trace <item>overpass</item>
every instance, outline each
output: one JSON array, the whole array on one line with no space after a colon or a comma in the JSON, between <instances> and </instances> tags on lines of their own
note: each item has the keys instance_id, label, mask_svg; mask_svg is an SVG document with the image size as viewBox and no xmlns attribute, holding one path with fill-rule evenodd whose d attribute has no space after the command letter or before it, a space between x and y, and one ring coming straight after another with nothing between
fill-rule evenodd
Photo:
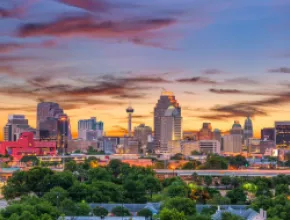
<instances>
[{"instance_id":1,"label":"overpass","mask_svg":"<svg viewBox=\"0 0 290 220\"><path fill-rule=\"evenodd\" d=\"M157 175L167 175L186 176L190 176L194 173L197 173L197 175L202 176L217 176L215 177L222 176L229 176L254 177L260 176L269 177L273 177L282 174L286 175L290 175L290 169L284 170L253 170L249 169L237 170L180 170L160 169L156 169L155 171Z\"/></svg>"}]
</instances>

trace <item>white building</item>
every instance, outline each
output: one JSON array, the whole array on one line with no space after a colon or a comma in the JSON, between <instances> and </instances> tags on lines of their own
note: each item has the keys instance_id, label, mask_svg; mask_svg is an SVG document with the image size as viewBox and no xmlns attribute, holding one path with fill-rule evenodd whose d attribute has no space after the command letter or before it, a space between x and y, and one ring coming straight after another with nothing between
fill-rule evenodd
<instances>
[{"instance_id":1,"label":"white building","mask_svg":"<svg viewBox=\"0 0 290 220\"><path fill-rule=\"evenodd\" d=\"M242 150L242 135L238 134L232 134L228 135L225 135L223 138L223 140L224 152L231 153L240 153Z\"/></svg>"},{"instance_id":2,"label":"white building","mask_svg":"<svg viewBox=\"0 0 290 220\"><path fill-rule=\"evenodd\" d=\"M208 154L208 153L219 154L220 154L221 150L221 145L219 141L217 140L203 140L199 141L199 150L200 152Z\"/></svg>"}]
</instances>

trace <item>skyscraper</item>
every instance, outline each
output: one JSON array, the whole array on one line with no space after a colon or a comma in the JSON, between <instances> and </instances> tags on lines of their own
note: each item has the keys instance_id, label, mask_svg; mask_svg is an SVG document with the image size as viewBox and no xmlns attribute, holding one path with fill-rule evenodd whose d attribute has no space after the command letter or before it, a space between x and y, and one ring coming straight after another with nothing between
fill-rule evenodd
<instances>
[{"instance_id":1,"label":"skyscraper","mask_svg":"<svg viewBox=\"0 0 290 220\"><path fill-rule=\"evenodd\" d=\"M128 115L128 136L131 137L132 135L132 114L134 113L134 109L130 106L126 109L126 111Z\"/></svg>"},{"instance_id":2,"label":"skyscraper","mask_svg":"<svg viewBox=\"0 0 290 220\"><path fill-rule=\"evenodd\" d=\"M243 131L242 127L237 119L236 121L235 119L233 126L232 124L232 129L230 130L230 134L236 134L243 135Z\"/></svg>"},{"instance_id":3,"label":"skyscraper","mask_svg":"<svg viewBox=\"0 0 290 220\"><path fill-rule=\"evenodd\" d=\"M163 91L154 109L154 149L161 151L168 147L167 146L168 141L173 140L180 140L182 137L182 124L181 109L173 93L168 91ZM161 150L161 141L163 146Z\"/></svg>"},{"instance_id":4,"label":"skyscraper","mask_svg":"<svg viewBox=\"0 0 290 220\"><path fill-rule=\"evenodd\" d=\"M249 138L253 138L253 126L252 121L250 117L247 117L244 124L244 131L243 133L244 137L243 137L246 142L249 142L247 141Z\"/></svg>"},{"instance_id":5,"label":"skyscraper","mask_svg":"<svg viewBox=\"0 0 290 220\"><path fill-rule=\"evenodd\" d=\"M104 125L102 121L97 121L96 117L92 117L89 119L79 120L78 123L78 138L84 140L93 140L99 138L103 136L104 129Z\"/></svg>"},{"instance_id":6,"label":"skyscraper","mask_svg":"<svg viewBox=\"0 0 290 220\"><path fill-rule=\"evenodd\" d=\"M64 113L62 109L60 107L58 103L50 102L43 102L38 104L37 109L37 138L44 139L57 139L57 135L58 131L57 132L58 117Z\"/></svg>"},{"instance_id":7,"label":"skyscraper","mask_svg":"<svg viewBox=\"0 0 290 220\"><path fill-rule=\"evenodd\" d=\"M152 138L152 128L148 126L145 126L145 124L140 124L139 126L135 127L134 132L134 138L138 140L140 142L141 146L141 147L145 145L146 146L148 142L150 142Z\"/></svg>"},{"instance_id":8,"label":"skyscraper","mask_svg":"<svg viewBox=\"0 0 290 220\"><path fill-rule=\"evenodd\" d=\"M263 128L261 131L261 140L267 140L274 141L275 139L275 128Z\"/></svg>"},{"instance_id":9,"label":"skyscraper","mask_svg":"<svg viewBox=\"0 0 290 220\"><path fill-rule=\"evenodd\" d=\"M21 133L21 132L30 131L34 132L33 131L35 130L28 125L28 119L26 119L24 115L9 115L7 124L4 127L4 140L7 141L15 141L20 137Z\"/></svg>"},{"instance_id":10,"label":"skyscraper","mask_svg":"<svg viewBox=\"0 0 290 220\"><path fill-rule=\"evenodd\" d=\"M65 114L61 114L63 115L60 115L57 122L57 126L58 130L57 131L57 143L58 153L65 153L67 148L69 138L70 139L71 139L70 122L69 117Z\"/></svg>"},{"instance_id":11,"label":"skyscraper","mask_svg":"<svg viewBox=\"0 0 290 220\"><path fill-rule=\"evenodd\" d=\"M278 121L280 122L275 122L276 137L276 146L279 148L290 148L290 121Z\"/></svg>"},{"instance_id":12,"label":"skyscraper","mask_svg":"<svg viewBox=\"0 0 290 220\"><path fill-rule=\"evenodd\" d=\"M219 141L221 144L222 134L221 136L221 131L218 129L214 129L213 135L213 139Z\"/></svg>"},{"instance_id":13,"label":"skyscraper","mask_svg":"<svg viewBox=\"0 0 290 220\"><path fill-rule=\"evenodd\" d=\"M206 123L208 122L204 123L203 124L201 129L198 133L198 140L211 140L213 139L213 135L211 123Z\"/></svg>"},{"instance_id":14,"label":"skyscraper","mask_svg":"<svg viewBox=\"0 0 290 220\"><path fill-rule=\"evenodd\" d=\"M242 150L242 136L239 134L232 134L228 135L224 135L223 140L223 148L224 152L231 153L240 153Z\"/></svg>"}]
</instances>

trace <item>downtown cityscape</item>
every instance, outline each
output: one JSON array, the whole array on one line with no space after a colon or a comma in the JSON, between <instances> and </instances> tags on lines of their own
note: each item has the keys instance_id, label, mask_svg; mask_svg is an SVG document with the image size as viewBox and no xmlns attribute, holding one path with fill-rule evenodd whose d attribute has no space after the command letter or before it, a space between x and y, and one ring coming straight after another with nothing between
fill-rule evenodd
<instances>
[{"instance_id":1,"label":"downtown cityscape","mask_svg":"<svg viewBox=\"0 0 290 220\"><path fill-rule=\"evenodd\" d=\"M290 220L290 81L289 0L109 0L0 0L0 216L0 220Z\"/></svg>"}]
</instances>

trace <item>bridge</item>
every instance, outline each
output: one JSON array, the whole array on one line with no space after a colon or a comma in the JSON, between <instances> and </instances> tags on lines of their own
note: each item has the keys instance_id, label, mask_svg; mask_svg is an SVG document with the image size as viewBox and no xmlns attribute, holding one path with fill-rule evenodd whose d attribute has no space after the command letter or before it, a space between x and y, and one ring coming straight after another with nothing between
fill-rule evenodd
<instances>
[{"instance_id":1,"label":"bridge","mask_svg":"<svg viewBox=\"0 0 290 220\"><path fill-rule=\"evenodd\" d=\"M286 175L290 175L290 169L284 170L254 170L250 169L232 170L180 170L160 169L156 169L155 171L157 175L161 175L165 176L167 175L172 176L170 175L179 176L190 176L194 173L197 173L197 175L202 176L217 176L215 177L224 176L228 176L253 177L261 176L268 177L272 177L283 174Z\"/></svg>"}]
</instances>

